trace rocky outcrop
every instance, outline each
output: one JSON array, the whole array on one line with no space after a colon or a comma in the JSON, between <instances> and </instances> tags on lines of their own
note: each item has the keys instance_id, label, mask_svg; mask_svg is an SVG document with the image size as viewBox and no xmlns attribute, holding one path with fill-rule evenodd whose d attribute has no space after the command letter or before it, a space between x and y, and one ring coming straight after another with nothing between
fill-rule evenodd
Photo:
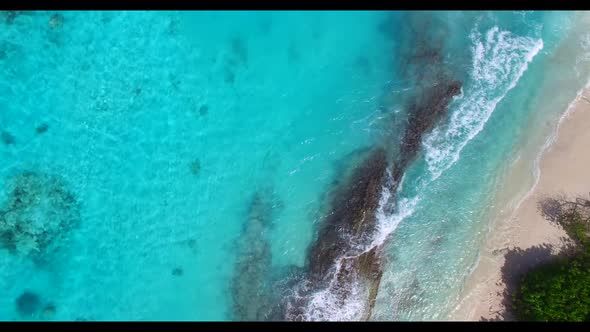
<instances>
[{"instance_id":1,"label":"rocky outcrop","mask_svg":"<svg viewBox=\"0 0 590 332\"><path fill-rule=\"evenodd\" d=\"M425 29L430 29L429 25L423 26L421 20L416 20L413 29L416 45L403 63L403 75L414 82L415 88L412 95L405 104L406 113L406 122L396 148L390 147L397 142L385 142L382 147L371 149L359 164L347 174L342 174L342 179L329 200L329 212L323 221L315 242L310 246L305 291L294 297L298 299L287 307L286 318L296 320L305 319L304 312L308 304L302 299L319 290L330 292L343 305L351 295L352 287L357 287L354 301L359 300L358 296L364 297L365 304L362 319L368 320L371 316L372 311L382 275L381 257L382 243L370 247L377 225L376 212L379 207L382 193L385 187L390 193L395 193L404 173L418 155L423 137L427 133L443 118L453 97L460 94L462 82L452 79L445 69L442 54L442 40L439 35L429 39L424 33ZM388 155L389 151L395 151L392 156ZM391 177L386 176L389 168Z\"/></svg>"}]
</instances>

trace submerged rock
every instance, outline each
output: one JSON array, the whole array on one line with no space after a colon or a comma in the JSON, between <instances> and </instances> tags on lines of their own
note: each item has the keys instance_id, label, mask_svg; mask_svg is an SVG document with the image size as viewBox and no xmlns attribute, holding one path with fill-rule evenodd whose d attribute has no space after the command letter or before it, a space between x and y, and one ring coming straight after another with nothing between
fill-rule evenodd
<instances>
[{"instance_id":1,"label":"submerged rock","mask_svg":"<svg viewBox=\"0 0 590 332\"><path fill-rule=\"evenodd\" d=\"M35 130L37 134L41 134L47 132L47 131L49 128L49 126L45 123L43 123L38 126L37 126Z\"/></svg>"},{"instance_id":2,"label":"submerged rock","mask_svg":"<svg viewBox=\"0 0 590 332\"><path fill-rule=\"evenodd\" d=\"M11 145L15 144L16 140L14 136L8 132L6 131L2 131L0 134L0 138L5 145Z\"/></svg>"},{"instance_id":3,"label":"submerged rock","mask_svg":"<svg viewBox=\"0 0 590 332\"><path fill-rule=\"evenodd\" d=\"M205 116L209 113L208 112L209 109L207 105L203 105L199 107L199 115L201 116Z\"/></svg>"},{"instance_id":4,"label":"submerged rock","mask_svg":"<svg viewBox=\"0 0 590 332\"><path fill-rule=\"evenodd\" d=\"M194 175L198 175L200 173L201 167L200 160L198 159L194 159L189 165L190 172Z\"/></svg>"},{"instance_id":5,"label":"submerged rock","mask_svg":"<svg viewBox=\"0 0 590 332\"><path fill-rule=\"evenodd\" d=\"M64 19L63 15L59 14L60 13L56 13L52 15L51 16L48 24L51 29L55 29L59 28L63 26Z\"/></svg>"},{"instance_id":6,"label":"submerged rock","mask_svg":"<svg viewBox=\"0 0 590 332\"><path fill-rule=\"evenodd\" d=\"M338 186L332 196L331 209L327 217L323 222L316 241L312 246L310 251L309 266L312 279L319 280L325 275L332 266L338 256L350 250L356 245L362 244L363 234L371 234L375 226L374 216L370 213L377 209L386 173L387 161L384 149L379 148L370 152L364 161L347 176L342 185Z\"/></svg>"},{"instance_id":7,"label":"submerged rock","mask_svg":"<svg viewBox=\"0 0 590 332\"><path fill-rule=\"evenodd\" d=\"M235 81L235 75L234 71L230 68L226 68L224 72L224 79L225 83L229 85L233 85Z\"/></svg>"},{"instance_id":8,"label":"submerged rock","mask_svg":"<svg viewBox=\"0 0 590 332\"><path fill-rule=\"evenodd\" d=\"M43 319L47 319L45 320L51 319L55 316L56 310L55 304L49 303L44 308L41 314Z\"/></svg>"},{"instance_id":9,"label":"submerged rock","mask_svg":"<svg viewBox=\"0 0 590 332\"><path fill-rule=\"evenodd\" d=\"M353 285L361 286L367 295L364 300L368 301L366 307L371 309L382 272L379 257L379 248L365 248L376 229L376 217L375 212L379 206L383 187L386 183L388 160L385 149L377 148L364 152L365 156L357 166L344 172L338 185L328 196L329 208L319 230L316 239L309 250L307 268L307 276L294 296L287 299L289 303L285 305L284 317L289 320L306 320L305 312L309 310L309 296L320 290L331 294L337 303L343 304L352 294Z\"/></svg>"},{"instance_id":10,"label":"submerged rock","mask_svg":"<svg viewBox=\"0 0 590 332\"><path fill-rule=\"evenodd\" d=\"M177 267L172 270L172 275L175 276L182 276L184 272L182 268L181 267Z\"/></svg>"},{"instance_id":11,"label":"submerged rock","mask_svg":"<svg viewBox=\"0 0 590 332\"><path fill-rule=\"evenodd\" d=\"M21 11L9 10L10 11L5 11L4 14L5 23L9 25L13 24L15 20L21 13Z\"/></svg>"},{"instance_id":12,"label":"submerged rock","mask_svg":"<svg viewBox=\"0 0 590 332\"><path fill-rule=\"evenodd\" d=\"M398 170L404 170L414 160L419 151L423 136L433 128L446 113L449 104L454 96L459 95L462 86L461 82L452 80L445 80L425 90L414 100L410 101L408 108L409 115L406 128L402 137L400 147L399 163ZM401 179L401 175L394 173L396 180Z\"/></svg>"},{"instance_id":13,"label":"submerged rock","mask_svg":"<svg viewBox=\"0 0 590 332\"><path fill-rule=\"evenodd\" d=\"M241 64L243 65L247 65L248 61L248 52L245 41L241 38L240 37L236 37L231 40L231 54L233 58Z\"/></svg>"},{"instance_id":14,"label":"submerged rock","mask_svg":"<svg viewBox=\"0 0 590 332\"><path fill-rule=\"evenodd\" d=\"M16 310L21 316L28 317L35 316L40 308L41 302L39 296L35 293L28 291L24 291L15 301Z\"/></svg>"}]
</instances>

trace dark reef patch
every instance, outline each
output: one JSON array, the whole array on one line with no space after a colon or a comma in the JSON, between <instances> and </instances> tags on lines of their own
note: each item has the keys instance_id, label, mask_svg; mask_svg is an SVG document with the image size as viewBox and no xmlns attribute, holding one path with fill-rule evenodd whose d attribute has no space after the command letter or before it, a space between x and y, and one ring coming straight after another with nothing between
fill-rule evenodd
<instances>
[{"instance_id":1,"label":"dark reef patch","mask_svg":"<svg viewBox=\"0 0 590 332\"><path fill-rule=\"evenodd\" d=\"M2 131L0 134L0 140L2 140L3 144L8 145L12 145L16 143L16 140L14 136L10 133L6 131Z\"/></svg>"},{"instance_id":2,"label":"dark reef patch","mask_svg":"<svg viewBox=\"0 0 590 332\"><path fill-rule=\"evenodd\" d=\"M58 13L53 13L49 19L49 20L48 24L51 29L57 29L62 27L64 23L64 16Z\"/></svg>"},{"instance_id":3,"label":"dark reef patch","mask_svg":"<svg viewBox=\"0 0 590 332\"><path fill-rule=\"evenodd\" d=\"M21 11L9 10L10 11L5 11L3 12L4 20L7 25L9 25L13 24L15 20L21 13Z\"/></svg>"},{"instance_id":4,"label":"dark reef patch","mask_svg":"<svg viewBox=\"0 0 590 332\"><path fill-rule=\"evenodd\" d=\"M176 78L178 77L172 73L170 73L168 78L171 86L175 91L179 91L181 83L180 79Z\"/></svg>"},{"instance_id":5,"label":"dark reef patch","mask_svg":"<svg viewBox=\"0 0 590 332\"><path fill-rule=\"evenodd\" d=\"M41 305L41 301L39 296L35 293L28 291L24 291L20 296L16 298L15 302L16 310L18 314L24 317L31 317L37 314L39 310Z\"/></svg>"},{"instance_id":6,"label":"dark reef patch","mask_svg":"<svg viewBox=\"0 0 590 332\"><path fill-rule=\"evenodd\" d=\"M51 319L55 316L56 310L56 306L52 303L48 303L43 309L41 313L41 317L46 320Z\"/></svg>"},{"instance_id":7,"label":"dark reef patch","mask_svg":"<svg viewBox=\"0 0 590 332\"><path fill-rule=\"evenodd\" d=\"M49 128L48 124L44 123L41 124L35 128L35 132L38 134L42 134L46 132Z\"/></svg>"},{"instance_id":8,"label":"dark reef patch","mask_svg":"<svg viewBox=\"0 0 590 332\"><path fill-rule=\"evenodd\" d=\"M142 92L142 88L140 87L136 87L132 90L132 94L134 97L138 97L140 96Z\"/></svg>"},{"instance_id":9,"label":"dark reef patch","mask_svg":"<svg viewBox=\"0 0 590 332\"><path fill-rule=\"evenodd\" d=\"M197 175L200 173L201 167L200 161L198 158L194 160L189 164L189 169L192 175Z\"/></svg>"},{"instance_id":10,"label":"dark reef patch","mask_svg":"<svg viewBox=\"0 0 590 332\"><path fill-rule=\"evenodd\" d=\"M256 191L249 205L247 221L237 243L239 254L235 266L234 277L232 281L231 288L233 303L233 316L236 321L259 321L269 319L272 309L273 297L271 283L271 269L272 257L269 239L273 215L281 204L274 198L274 194L267 190Z\"/></svg>"},{"instance_id":11,"label":"dark reef patch","mask_svg":"<svg viewBox=\"0 0 590 332\"><path fill-rule=\"evenodd\" d=\"M195 250L193 249L197 249L197 240L195 239L189 239L186 243L188 247L189 248Z\"/></svg>"},{"instance_id":12,"label":"dark reef patch","mask_svg":"<svg viewBox=\"0 0 590 332\"><path fill-rule=\"evenodd\" d=\"M208 114L209 108L207 105L201 105L199 108L199 115L202 116L206 116Z\"/></svg>"},{"instance_id":13,"label":"dark reef patch","mask_svg":"<svg viewBox=\"0 0 590 332\"><path fill-rule=\"evenodd\" d=\"M8 250L13 254L18 254L32 258L35 262L40 263L62 245L69 232L78 226L81 220L79 204L72 192L68 190L67 186L61 177L35 172L25 171L17 174L12 178L7 187L9 191L8 199L0 209L0 245Z\"/></svg>"},{"instance_id":14,"label":"dark reef patch","mask_svg":"<svg viewBox=\"0 0 590 332\"><path fill-rule=\"evenodd\" d=\"M0 60L3 60L7 58L9 54L13 52L16 48L14 45L8 42L4 41L5 42L0 42Z\"/></svg>"},{"instance_id":15,"label":"dark reef patch","mask_svg":"<svg viewBox=\"0 0 590 332\"><path fill-rule=\"evenodd\" d=\"M234 85L236 78L236 71L241 68L248 66L248 49L246 43L243 38L239 37L233 37L230 42L230 48L229 53L225 60L224 71L223 78L225 83L229 85Z\"/></svg>"},{"instance_id":16,"label":"dark reef patch","mask_svg":"<svg viewBox=\"0 0 590 332\"><path fill-rule=\"evenodd\" d=\"M238 37L234 37L231 41L230 46L232 58L231 57L230 61L236 61L240 64L246 66L248 62L248 50L245 42L243 38Z\"/></svg>"},{"instance_id":17,"label":"dark reef patch","mask_svg":"<svg viewBox=\"0 0 590 332\"><path fill-rule=\"evenodd\" d=\"M396 29L397 19L393 13L386 13L384 19L378 23L377 28L377 30L387 38L392 40L396 37L397 33Z\"/></svg>"},{"instance_id":18,"label":"dark reef patch","mask_svg":"<svg viewBox=\"0 0 590 332\"><path fill-rule=\"evenodd\" d=\"M16 242L14 238L14 233L9 231L4 231L0 233L0 245L5 248L11 252L15 252L16 250Z\"/></svg>"},{"instance_id":19,"label":"dark reef patch","mask_svg":"<svg viewBox=\"0 0 590 332\"><path fill-rule=\"evenodd\" d=\"M170 19L168 24L167 31L170 35L176 35L179 31L180 26L180 22L179 19L174 17Z\"/></svg>"},{"instance_id":20,"label":"dark reef patch","mask_svg":"<svg viewBox=\"0 0 590 332\"><path fill-rule=\"evenodd\" d=\"M182 276L184 273L184 269L183 271L182 267L175 267L174 269L173 267L171 274L174 276Z\"/></svg>"},{"instance_id":21,"label":"dark reef patch","mask_svg":"<svg viewBox=\"0 0 590 332\"><path fill-rule=\"evenodd\" d=\"M227 66L224 72L224 82L229 85L233 85L235 81L235 75L234 71L230 68L227 68Z\"/></svg>"}]
</instances>

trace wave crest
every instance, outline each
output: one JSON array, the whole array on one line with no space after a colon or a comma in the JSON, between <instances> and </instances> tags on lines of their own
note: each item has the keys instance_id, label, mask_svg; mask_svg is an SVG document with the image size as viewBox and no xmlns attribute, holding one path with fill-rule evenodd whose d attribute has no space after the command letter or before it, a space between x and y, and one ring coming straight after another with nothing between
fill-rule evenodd
<instances>
[{"instance_id":1,"label":"wave crest","mask_svg":"<svg viewBox=\"0 0 590 332\"><path fill-rule=\"evenodd\" d=\"M483 128L498 104L517 83L533 59L543 48L543 40L527 37L517 36L508 31L501 30L496 26L487 31L484 38L480 32L474 29L470 35L472 41L473 63L470 86L466 88L465 94L455 99L456 106L448 123L436 128L424 139L425 157L432 180L436 179L459 159L462 150Z\"/></svg>"}]
</instances>

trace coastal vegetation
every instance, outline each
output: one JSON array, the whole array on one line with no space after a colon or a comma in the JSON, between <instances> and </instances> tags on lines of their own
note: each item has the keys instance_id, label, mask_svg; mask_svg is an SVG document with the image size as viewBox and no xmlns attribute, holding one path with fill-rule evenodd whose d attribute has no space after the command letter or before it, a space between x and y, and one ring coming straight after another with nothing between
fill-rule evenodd
<instances>
[{"instance_id":1,"label":"coastal vegetation","mask_svg":"<svg viewBox=\"0 0 590 332\"><path fill-rule=\"evenodd\" d=\"M534 321L590 321L590 200L578 198L572 202L563 197L545 199L539 203L539 208L544 217L562 227L570 237L573 243L567 255L562 255L550 263L533 268L524 275L517 290L513 296L513 308L519 320Z\"/></svg>"}]
</instances>

